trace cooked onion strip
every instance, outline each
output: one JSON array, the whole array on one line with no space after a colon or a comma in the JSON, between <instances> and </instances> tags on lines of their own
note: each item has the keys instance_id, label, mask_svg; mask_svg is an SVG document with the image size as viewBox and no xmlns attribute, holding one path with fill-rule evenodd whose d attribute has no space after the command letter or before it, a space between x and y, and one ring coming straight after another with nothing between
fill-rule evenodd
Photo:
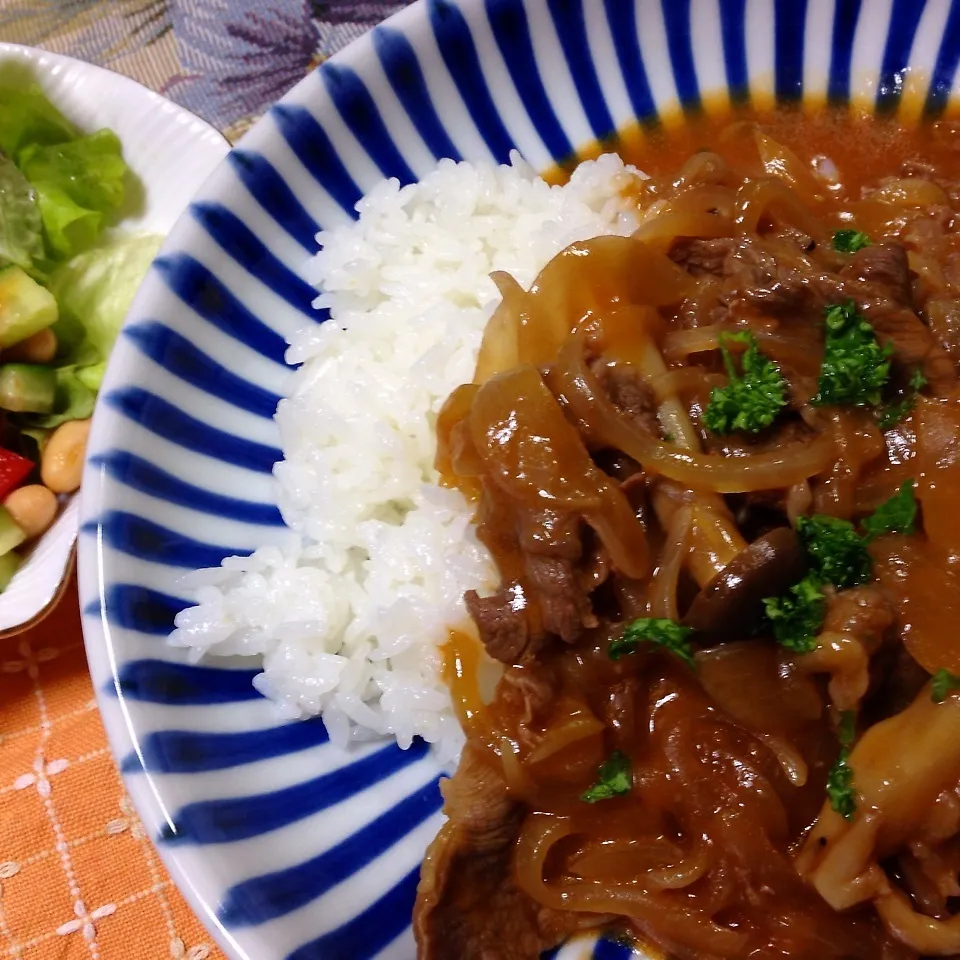
<instances>
[{"instance_id":1,"label":"cooked onion strip","mask_svg":"<svg viewBox=\"0 0 960 960\"><path fill-rule=\"evenodd\" d=\"M723 493L737 493L787 487L823 472L830 466L836 448L832 433L825 432L807 444L790 444L771 451L739 458L689 452L651 437L625 420L599 387L584 358L582 345L572 338L564 346L554 375L562 385L563 395L573 414L587 425L591 434L604 444L623 451L640 463L646 471L664 476L692 488Z\"/></svg>"}]
</instances>

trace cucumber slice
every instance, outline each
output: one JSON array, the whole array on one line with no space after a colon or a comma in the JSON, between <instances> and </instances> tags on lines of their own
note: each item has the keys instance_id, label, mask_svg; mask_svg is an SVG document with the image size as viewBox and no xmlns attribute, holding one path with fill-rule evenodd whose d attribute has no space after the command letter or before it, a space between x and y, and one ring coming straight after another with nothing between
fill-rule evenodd
<instances>
[{"instance_id":1,"label":"cucumber slice","mask_svg":"<svg viewBox=\"0 0 960 960\"><path fill-rule=\"evenodd\" d=\"M27 275L20 267L10 266L0 271L0 347L6 348L27 338L57 321L58 317L57 302L51 293Z\"/></svg>"},{"instance_id":2,"label":"cucumber slice","mask_svg":"<svg viewBox=\"0 0 960 960\"><path fill-rule=\"evenodd\" d=\"M21 528L17 525L9 511L4 507L0 506L0 557L7 555L25 540L26 536Z\"/></svg>"},{"instance_id":3,"label":"cucumber slice","mask_svg":"<svg viewBox=\"0 0 960 960\"><path fill-rule=\"evenodd\" d=\"M0 556L0 592L5 590L22 563L22 559L18 553L12 551Z\"/></svg>"},{"instance_id":4,"label":"cucumber slice","mask_svg":"<svg viewBox=\"0 0 960 960\"><path fill-rule=\"evenodd\" d=\"M32 364L12 363L0 366L0 408L14 412L39 413L49 413L53 408L55 400L57 383L55 371L51 368Z\"/></svg>"}]
</instances>

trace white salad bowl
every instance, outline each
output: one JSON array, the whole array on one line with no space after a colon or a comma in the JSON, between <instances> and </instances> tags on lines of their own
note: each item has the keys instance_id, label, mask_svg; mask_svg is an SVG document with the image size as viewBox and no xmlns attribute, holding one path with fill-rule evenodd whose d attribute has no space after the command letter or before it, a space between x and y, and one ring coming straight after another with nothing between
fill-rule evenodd
<instances>
[{"instance_id":1,"label":"white salad bowl","mask_svg":"<svg viewBox=\"0 0 960 960\"><path fill-rule=\"evenodd\" d=\"M441 823L440 764L418 738L407 751L390 742L363 743L346 752L331 743L319 719L285 723L251 685L258 663L223 659L194 664L185 650L166 644L176 614L193 602L181 581L186 573L288 538L278 508L272 467L282 454L273 410L289 384L285 342L309 317L322 323L306 273L318 229L350 222L356 202L385 175L410 183L446 157L505 162L514 148L539 171L633 123L720 101L765 103L827 100L892 112L919 104L935 116L954 98L960 47L960 6L947 0L695 0L420 0L318 67L255 126L203 188L173 231L138 294L104 379L89 443L79 550L80 591L88 656L105 725L131 795L172 876L232 960L411 960L416 953L410 922L423 852ZM558 957L626 960L630 947L595 937L560 949Z\"/></svg>"},{"instance_id":2,"label":"white salad bowl","mask_svg":"<svg viewBox=\"0 0 960 960\"><path fill-rule=\"evenodd\" d=\"M88 132L107 127L119 135L125 159L141 189L134 190L128 213L116 228L131 233L167 234L194 194L229 150L228 142L210 125L131 79L93 65L42 50L0 42L0 86L39 86L48 99L72 122ZM38 541L0 599L0 634L16 631L39 619L57 598L71 568L78 527L79 495L71 496L54 524Z\"/></svg>"}]
</instances>

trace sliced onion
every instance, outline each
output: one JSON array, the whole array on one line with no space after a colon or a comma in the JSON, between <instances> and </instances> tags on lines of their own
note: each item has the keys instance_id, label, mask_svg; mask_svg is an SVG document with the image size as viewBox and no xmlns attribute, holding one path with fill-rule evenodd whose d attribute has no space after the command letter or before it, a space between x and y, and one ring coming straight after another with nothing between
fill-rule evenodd
<instances>
[{"instance_id":1,"label":"sliced onion","mask_svg":"<svg viewBox=\"0 0 960 960\"><path fill-rule=\"evenodd\" d=\"M564 398L574 416L587 424L592 435L605 445L618 449L632 457L648 472L662 475L694 489L733 493L788 487L821 473L832 464L835 447L833 432L825 432L809 443L786 445L775 450L742 457L730 457L684 451L649 436L625 418L599 387L585 360L583 346L578 337L571 337L563 348L552 375L562 387Z\"/></svg>"}]
</instances>

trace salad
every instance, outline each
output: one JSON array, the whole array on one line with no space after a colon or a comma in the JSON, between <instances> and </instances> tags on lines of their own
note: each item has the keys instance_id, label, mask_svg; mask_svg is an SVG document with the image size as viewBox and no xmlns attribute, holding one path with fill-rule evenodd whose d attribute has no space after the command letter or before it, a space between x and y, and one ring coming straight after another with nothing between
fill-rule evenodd
<instances>
[{"instance_id":1,"label":"salad","mask_svg":"<svg viewBox=\"0 0 960 960\"><path fill-rule=\"evenodd\" d=\"M90 418L109 354L134 294L162 242L159 236L125 234L116 227L136 202L138 186L124 160L120 140L108 128L86 134L70 122L38 91L0 87L0 591L6 587L21 563L21 550L53 524L64 498L79 488Z\"/></svg>"}]
</instances>

